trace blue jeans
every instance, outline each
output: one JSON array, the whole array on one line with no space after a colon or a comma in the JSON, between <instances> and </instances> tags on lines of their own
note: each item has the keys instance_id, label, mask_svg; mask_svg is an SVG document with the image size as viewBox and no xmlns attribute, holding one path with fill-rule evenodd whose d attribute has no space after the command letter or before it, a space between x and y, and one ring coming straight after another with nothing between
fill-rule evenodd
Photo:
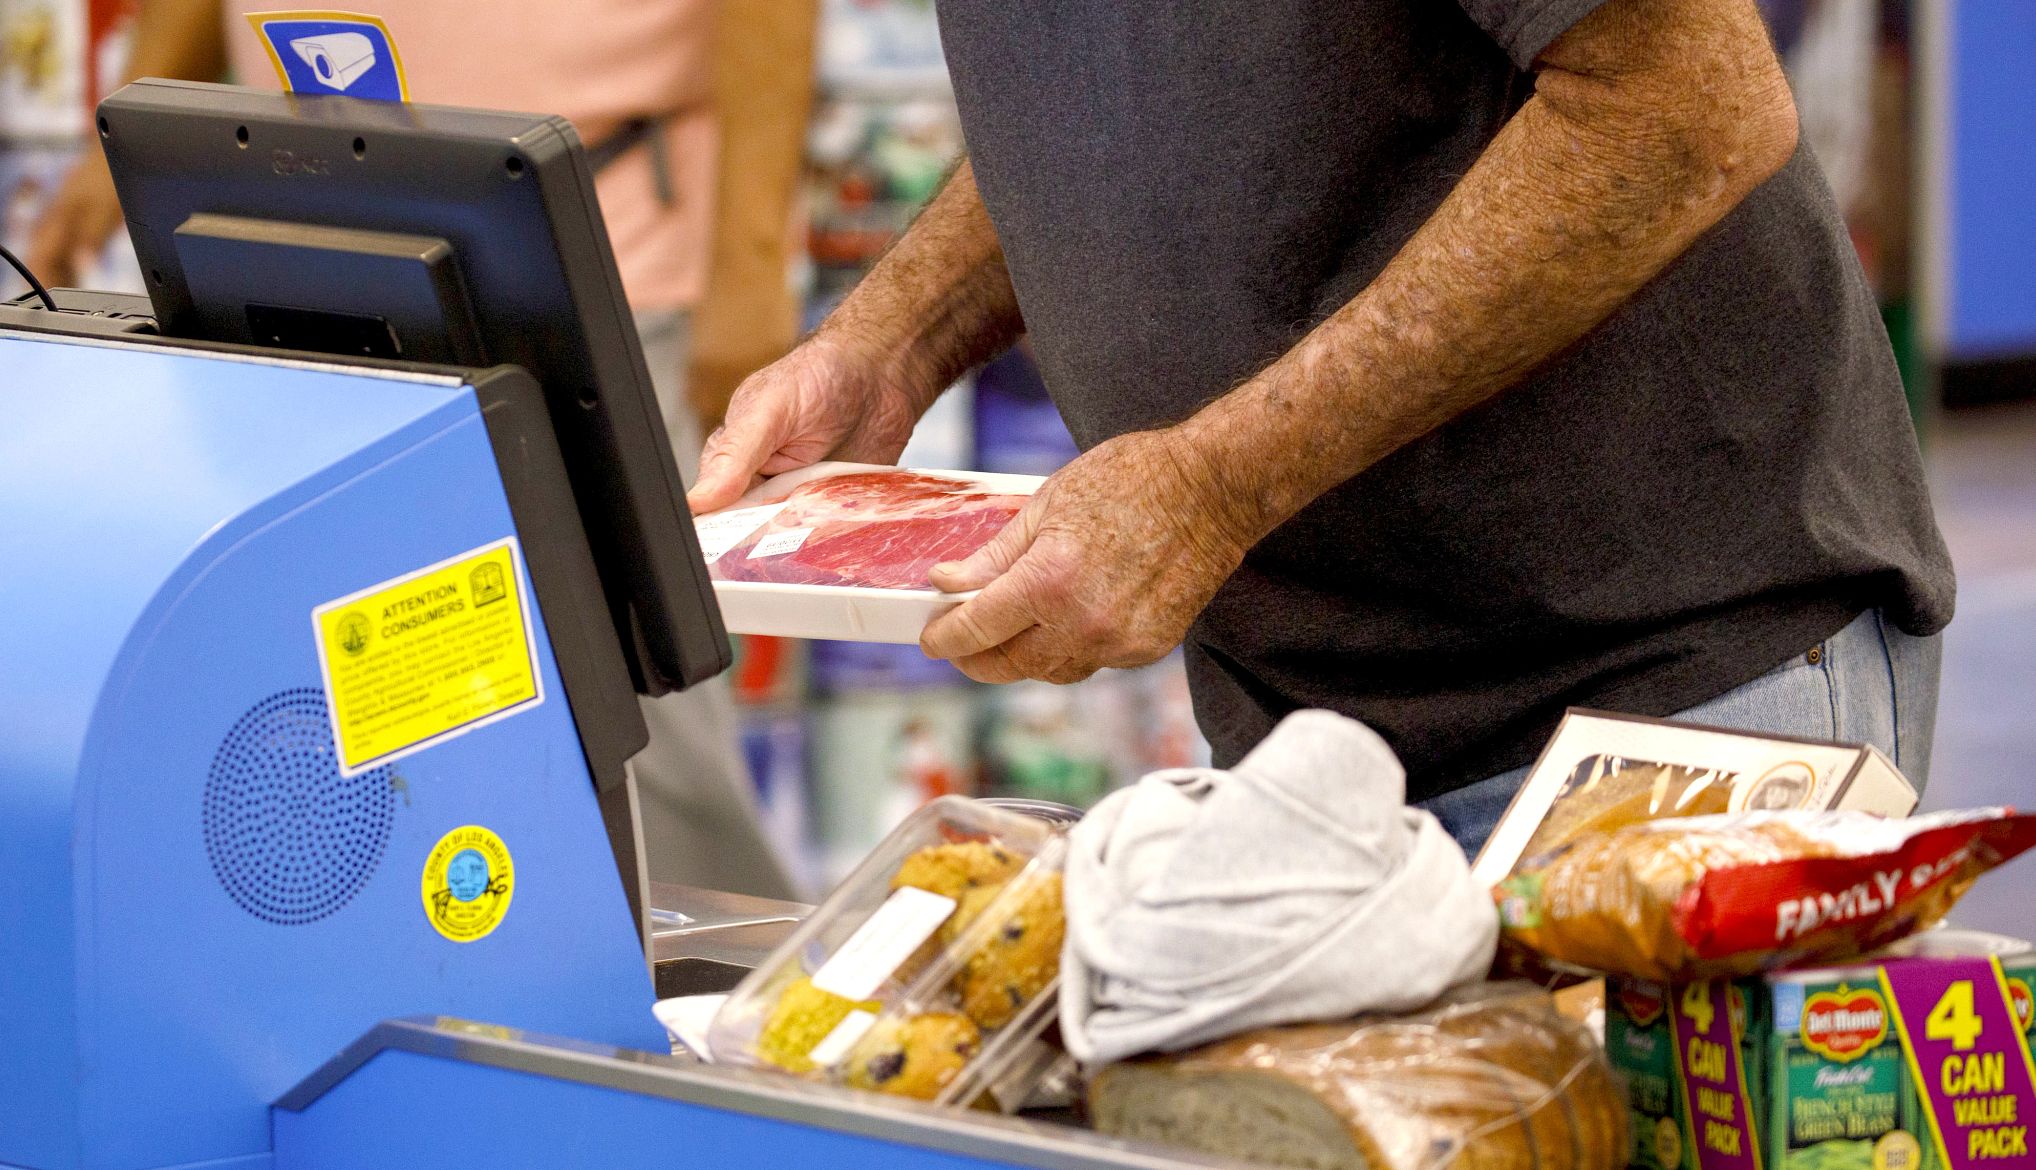
<instances>
[{"instance_id":1,"label":"blue jeans","mask_svg":"<svg viewBox=\"0 0 2036 1170\"><path fill-rule=\"evenodd\" d=\"M1679 720L1740 730L1877 746L1889 755L1920 792L1926 782L1935 724L1942 642L1938 636L1922 638L1905 633L1873 609L1818 646L1753 681L1673 717ZM1522 767L1421 802L1474 858L1530 770Z\"/></svg>"}]
</instances>

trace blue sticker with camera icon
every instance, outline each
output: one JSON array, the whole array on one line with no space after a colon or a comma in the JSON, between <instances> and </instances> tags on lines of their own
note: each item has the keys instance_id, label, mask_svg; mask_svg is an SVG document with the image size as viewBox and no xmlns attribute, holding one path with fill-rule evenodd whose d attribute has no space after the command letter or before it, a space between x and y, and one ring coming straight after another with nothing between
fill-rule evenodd
<instances>
[{"instance_id":1,"label":"blue sticker with camera icon","mask_svg":"<svg viewBox=\"0 0 2036 1170\"><path fill-rule=\"evenodd\" d=\"M333 11L253 12L247 18L264 46L286 90L301 95L336 94L373 100L406 101L408 96L400 55L386 26L378 16Z\"/></svg>"}]
</instances>

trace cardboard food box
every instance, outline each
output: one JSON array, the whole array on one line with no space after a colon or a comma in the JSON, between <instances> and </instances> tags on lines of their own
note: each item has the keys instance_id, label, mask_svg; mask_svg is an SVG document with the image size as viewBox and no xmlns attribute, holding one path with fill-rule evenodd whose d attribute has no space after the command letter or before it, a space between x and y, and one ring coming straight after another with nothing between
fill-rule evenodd
<instances>
[{"instance_id":1,"label":"cardboard food box","mask_svg":"<svg viewBox=\"0 0 2036 1170\"><path fill-rule=\"evenodd\" d=\"M1653 818L1774 809L1857 810L1888 816L1906 816L1917 806L1917 791L1886 756L1874 747L1751 734L1638 716L1574 709L1567 713L1473 865L1473 877L1488 887L1504 881L1519 861L1577 832Z\"/></svg>"},{"instance_id":2,"label":"cardboard food box","mask_svg":"<svg viewBox=\"0 0 2036 1170\"><path fill-rule=\"evenodd\" d=\"M1734 1142L1704 1140L1715 1115L1732 1112L1691 1091L1693 1055L1679 1051L1675 1013L1703 1001L1689 989L1615 980L1607 997L1606 1044L1612 1063L1628 1081L1635 1140L1630 1165L1648 1170L1705 1170L1757 1166L1765 1170L2023 1170L2036 1164L2028 1133L2036 1124L2036 1065L2030 1058L2036 949L2026 942L1961 931L1937 931L1914 937L1871 961L1782 972L1736 982L1725 990L1739 1040L1737 1054L1748 1127L1741 1156L1720 1152Z\"/></svg>"}]
</instances>

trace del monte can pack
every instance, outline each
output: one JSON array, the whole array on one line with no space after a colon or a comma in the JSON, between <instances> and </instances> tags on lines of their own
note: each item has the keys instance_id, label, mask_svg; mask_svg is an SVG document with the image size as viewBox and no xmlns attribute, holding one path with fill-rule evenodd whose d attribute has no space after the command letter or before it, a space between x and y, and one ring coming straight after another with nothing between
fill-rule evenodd
<instances>
[{"instance_id":1,"label":"del monte can pack","mask_svg":"<svg viewBox=\"0 0 2036 1170\"><path fill-rule=\"evenodd\" d=\"M1873 966L1779 974L1748 990L1752 1003L1748 1042L1752 1062L1762 1067L1771 1092L1762 1116L1766 1127L1765 1144L1775 1170L1919 1170L1928 1132L1908 1090L1906 1061L1898 1040Z\"/></svg>"},{"instance_id":2,"label":"del monte can pack","mask_svg":"<svg viewBox=\"0 0 2036 1170\"><path fill-rule=\"evenodd\" d=\"M2036 1123L2036 1063L2029 1058L2029 1037L2036 1014L2036 947L2013 940L1954 929L1917 935L1876 958L1843 966L1797 969L1739 981L1730 987L1729 1005L1739 1029L1739 1060L1760 1170L2022 1170L2036 1166L2028 1132ZM1635 1135L1631 1165L1648 1170L1719 1170L1714 1144L1702 1139L1714 1118L1691 1114L1705 1095L1682 1092L1689 1072L1678 1058L1672 1015L1690 997L1684 989L1615 980L1608 988L1606 1043L1611 1058L1629 1083Z\"/></svg>"}]
</instances>

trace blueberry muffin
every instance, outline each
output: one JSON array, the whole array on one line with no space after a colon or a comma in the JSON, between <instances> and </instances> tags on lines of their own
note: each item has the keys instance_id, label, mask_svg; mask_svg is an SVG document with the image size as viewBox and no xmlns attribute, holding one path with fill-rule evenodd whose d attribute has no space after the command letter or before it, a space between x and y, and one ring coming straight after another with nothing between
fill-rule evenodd
<instances>
[{"instance_id":1,"label":"blueberry muffin","mask_svg":"<svg viewBox=\"0 0 2036 1170\"><path fill-rule=\"evenodd\" d=\"M893 890L911 886L961 901L969 891L1005 882L1018 873L1026 863L1026 857L993 842L971 841L926 847L906 857L890 884Z\"/></svg>"},{"instance_id":2,"label":"blueberry muffin","mask_svg":"<svg viewBox=\"0 0 2036 1170\"><path fill-rule=\"evenodd\" d=\"M976 1024L965 1016L949 1013L929 1013L906 1018L881 1021L855 1048L845 1071L845 1082L853 1087L930 1101L951 1083L979 1050L982 1036Z\"/></svg>"},{"instance_id":3,"label":"blueberry muffin","mask_svg":"<svg viewBox=\"0 0 2036 1170\"><path fill-rule=\"evenodd\" d=\"M1023 869L1027 858L992 842L971 841L926 847L908 856L890 883L893 890L910 887L934 892L960 903L973 891L1000 886ZM952 916L936 937L928 940L893 976L906 983L937 959L941 946L951 938Z\"/></svg>"},{"instance_id":4,"label":"blueberry muffin","mask_svg":"<svg viewBox=\"0 0 2036 1170\"><path fill-rule=\"evenodd\" d=\"M1020 1008L1043 991L1056 978L1066 928L1060 874L1046 874L1027 880L1011 901L997 902L1008 886L984 887L969 892L944 928L951 942L966 933L978 940L955 982L965 1013L980 1027L991 1030L1008 1024ZM986 939L969 929L985 914L995 915L996 926Z\"/></svg>"}]
</instances>

